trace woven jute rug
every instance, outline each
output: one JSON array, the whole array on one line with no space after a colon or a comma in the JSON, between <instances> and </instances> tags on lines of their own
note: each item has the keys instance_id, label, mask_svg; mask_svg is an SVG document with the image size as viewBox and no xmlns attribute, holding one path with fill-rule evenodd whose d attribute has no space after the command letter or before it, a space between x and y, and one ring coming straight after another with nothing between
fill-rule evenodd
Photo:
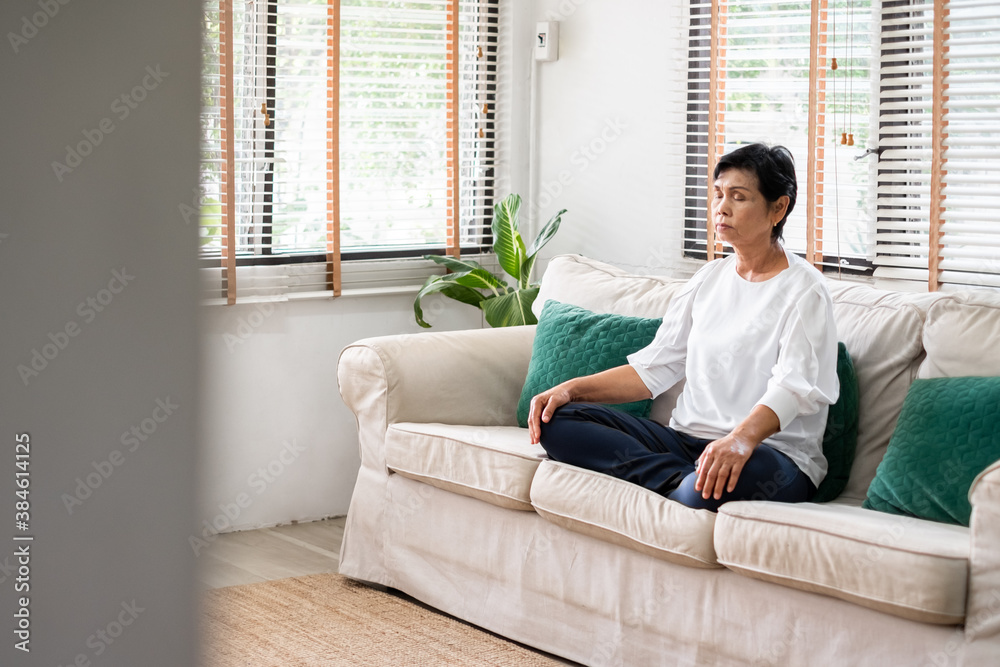
<instances>
[{"instance_id":1,"label":"woven jute rug","mask_svg":"<svg viewBox=\"0 0 1000 667\"><path fill-rule=\"evenodd\" d=\"M207 591L203 604L202 620L204 667L334 666L405 665L517 667L553 666L559 663L523 647L389 593L353 581L336 574L319 574Z\"/></svg>"}]
</instances>

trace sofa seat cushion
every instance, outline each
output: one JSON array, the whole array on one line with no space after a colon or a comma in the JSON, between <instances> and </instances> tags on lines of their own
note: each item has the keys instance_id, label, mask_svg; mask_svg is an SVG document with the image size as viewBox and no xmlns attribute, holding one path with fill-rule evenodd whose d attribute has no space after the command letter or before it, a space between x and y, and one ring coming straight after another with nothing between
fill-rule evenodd
<instances>
[{"instance_id":1,"label":"sofa seat cushion","mask_svg":"<svg viewBox=\"0 0 1000 667\"><path fill-rule=\"evenodd\" d=\"M385 455L387 467L398 474L456 493L479 499L504 508L531 511L530 490L532 478L545 453L540 445L530 445L528 430L510 426L464 426L430 423L399 423L389 426L386 434Z\"/></svg>"},{"instance_id":2,"label":"sofa seat cushion","mask_svg":"<svg viewBox=\"0 0 1000 667\"><path fill-rule=\"evenodd\" d=\"M531 500L536 511L544 518L564 528L665 560L693 567L709 568L718 567L713 544L713 533L716 514L710 511L692 509L635 484L606 475L551 460L544 460L538 468L531 486Z\"/></svg>"},{"instance_id":3,"label":"sofa seat cushion","mask_svg":"<svg viewBox=\"0 0 1000 667\"><path fill-rule=\"evenodd\" d=\"M873 609L915 621L939 624L956 624L964 622L970 542L967 528L907 517L889 515L842 503L818 504L786 504L761 501L739 501L721 506L715 529L715 543L719 564L751 577L843 599Z\"/></svg>"}]
</instances>

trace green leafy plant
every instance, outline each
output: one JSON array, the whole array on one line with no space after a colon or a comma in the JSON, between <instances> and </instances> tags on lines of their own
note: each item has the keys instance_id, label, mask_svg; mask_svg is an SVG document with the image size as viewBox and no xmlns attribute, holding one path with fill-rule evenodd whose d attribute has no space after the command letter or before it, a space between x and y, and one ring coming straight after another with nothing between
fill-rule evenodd
<instances>
[{"instance_id":1,"label":"green leafy plant","mask_svg":"<svg viewBox=\"0 0 1000 667\"><path fill-rule=\"evenodd\" d=\"M547 222L527 250L520 234L518 220L521 198L513 193L495 206L492 224L493 248L500 266L514 281L514 285L509 285L506 280L472 260L436 255L425 255L426 258L446 267L451 273L429 277L417 295L413 305L417 324L426 328L432 326L423 319L421 299L430 294L437 293L481 309L487 322L494 328L538 323L530 307L539 293L539 285L530 282L531 273L538 253L552 238L558 230L565 209L559 211Z\"/></svg>"}]
</instances>

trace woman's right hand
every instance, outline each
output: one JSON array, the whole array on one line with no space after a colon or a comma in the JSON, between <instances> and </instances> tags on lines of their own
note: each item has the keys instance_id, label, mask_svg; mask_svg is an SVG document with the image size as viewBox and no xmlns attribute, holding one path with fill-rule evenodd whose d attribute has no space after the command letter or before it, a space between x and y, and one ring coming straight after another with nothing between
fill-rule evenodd
<instances>
[{"instance_id":1,"label":"woman's right hand","mask_svg":"<svg viewBox=\"0 0 1000 667\"><path fill-rule=\"evenodd\" d=\"M567 383L563 383L531 398L528 420L528 427L531 444L538 444L540 440L541 422L548 423L557 408L568 403L573 399Z\"/></svg>"},{"instance_id":2,"label":"woman's right hand","mask_svg":"<svg viewBox=\"0 0 1000 667\"><path fill-rule=\"evenodd\" d=\"M651 393L635 370L628 363L591 375L571 379L531 398L528 420L529 437L532 444L540 444L541 423L550 421L556 409L572 401L580 401L600 403L625 403L652 398Z\"/></svg>"}]
</instances>

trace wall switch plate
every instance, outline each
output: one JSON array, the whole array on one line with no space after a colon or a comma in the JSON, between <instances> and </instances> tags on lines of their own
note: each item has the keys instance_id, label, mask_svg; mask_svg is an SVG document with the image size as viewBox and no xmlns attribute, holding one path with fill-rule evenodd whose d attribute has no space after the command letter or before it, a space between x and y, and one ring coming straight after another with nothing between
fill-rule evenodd
<instances>
[{"instance_id":1,"label":"wall switch plate","mask_svg":"<svg viewBox=\"0 0 1000 667\"><path fill-rule=\"evenodd\" d=\"M559 22L556 21L538 22L537 25L535 39L535 60L541 62L550 62L558 60L559 30Z\"/></svg>"}]
</instances>

